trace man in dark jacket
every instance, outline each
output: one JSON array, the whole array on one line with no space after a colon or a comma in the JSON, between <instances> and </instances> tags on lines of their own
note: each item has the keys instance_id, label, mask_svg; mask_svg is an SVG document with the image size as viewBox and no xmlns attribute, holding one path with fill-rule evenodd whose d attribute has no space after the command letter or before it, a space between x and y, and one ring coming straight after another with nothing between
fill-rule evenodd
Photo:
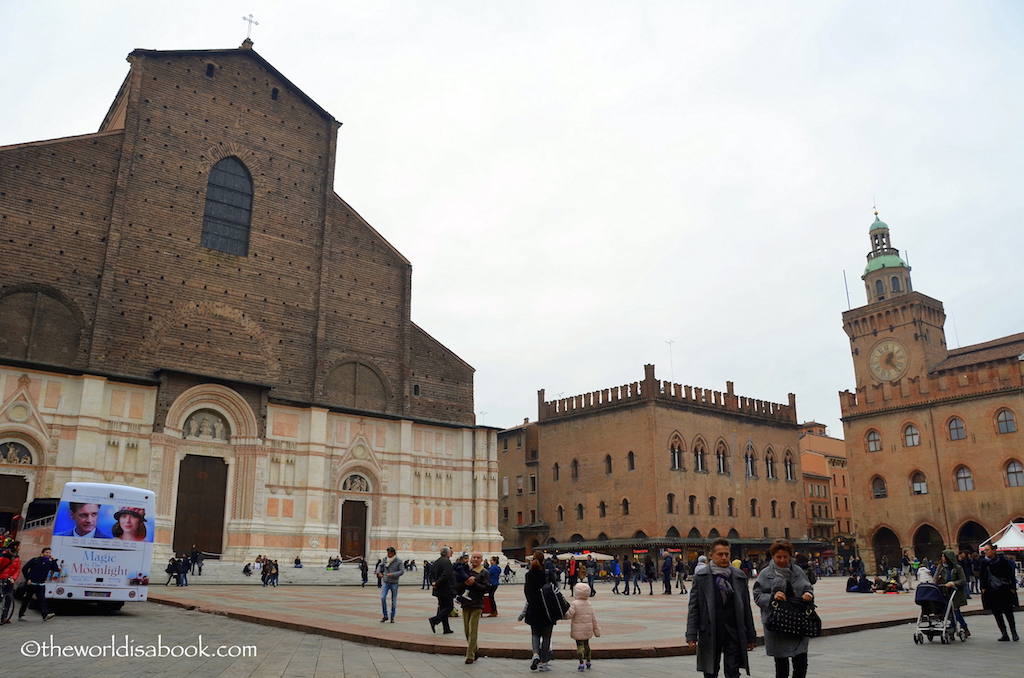
<instances>
[{"instance_id":1,"label":"man in dark jacket","mask_svg":"<svg viewBox=\"0 0 1024 678\"><path fill-rule=\"evenodd\" d=\"M191 558L183 553L180 563L178 582L178 586L188 586L188 582L187 578L192 564Z\"/></svg>"},{"instance_id":2,"label":"man in dark jacket","mask_svg":"<svg viewBox=\"0 0 1024 678\"><path fill-rule=\"evenodd\" d=\"M629 556L623 557L622 570L622 576L626 584L624 594L626 595L630 595L631 591L633 575L633 561Z\"/></svg>"},{"instance_id":3,"label":"man in dark jacket","mask_svg":"<svg viewBox=\"0 0 1024 678\"><path fill-rule=\"evenodd\" d=\"M38 599L40 611L44 621L48 620L55 616L47 607L45 596L45 582L51 572L59 572L59 565L51 556L51 548L44 548L39 556L28 561L22 569L22 573L25 577L27 584L26 592L21 605L18 616L19 621L26 621L25 616L30 601L33 595Z\"/></svg>"},{"instance_id":4,"label":"man in dark jacket","mask_svg":"<svg viewBox=\"0 0 1024 678\"><path fill-rule=\"evenodd\" d=\"M670 554L666 554L662 566L663 594L668 595L672 595L671 586L673 571L672 559Z\"/></svg>"},{"instance_id":5,"label":"man in dark jacket","mask_svg":"<svg viewBox=\"0 0 1024 678\"><path fill-rule=\"evenodd\" d=\"M686 639L691 650L696 650L697 670L704 673L705 678L717 678L721 658L724 654L725 678L738 678L742 667L749 673L748 652L754 649L756 634L753 621L747 575L730 565L730 543L720 537L711 543L711 565L694 574L690 594L686 632Z\"/></svg>"},{"instance_id":6,"label":"man in dark jacket","mask_svg":"<svg viewBox=\"0 0 1024 678\"><path fill-rule=\"evenodd\" d=\"M994 544L987 544L985 548L985 557L981 559L979 581L983 607L992 611L1001 634L1000 641L1008 641L1007 624L1014 642L1019 641L1012 609L1017 604L1015 572L1014 566L1006 556L999 554Z\"/></svg>"},{"instance_id":7,"label":"man in dark jacket","mask_svg":"<svg viewBox=\"0 0 1024 678\"><path fill-rule=\"evenodd\" d=\"M431 575L433 579L432 588L432 593L438 600L438 609L434 617L428 618L432 632L436 633L436 627L439 624L443 625L443 634L453 634L449 624L449 617L453 609L453 602L456 594L454 573L450 558L451 549L446 546L441 548L439 558L431 565Z\"/></svg>"}]
</instances>

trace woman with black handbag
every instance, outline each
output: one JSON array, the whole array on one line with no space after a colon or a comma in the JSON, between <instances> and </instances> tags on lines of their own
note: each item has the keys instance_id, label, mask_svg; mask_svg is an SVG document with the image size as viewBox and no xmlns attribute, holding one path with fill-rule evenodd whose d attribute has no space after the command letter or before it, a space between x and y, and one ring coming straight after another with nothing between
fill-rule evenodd
<instances>
[{"instance_id":1,"label":"woman with black handbag","mask_svg":"<svg viewBox=\"0 0 1024 678\"><path fill-rule=\"evenodd\" d=\"M764 630L766 654L774 658L776 669L776 678L788 678L791 657L793 668L793 678L805 678L807 674L809 636L772 630L770 618L775 613L780 616L782 606L798 601L809 604L813 599L813 588L804 571L791 560L794 548L788 539L776 539L768 550L772 560L761 570L753 587L754 602L760 607Z\"/></svg>"}]
</instances>

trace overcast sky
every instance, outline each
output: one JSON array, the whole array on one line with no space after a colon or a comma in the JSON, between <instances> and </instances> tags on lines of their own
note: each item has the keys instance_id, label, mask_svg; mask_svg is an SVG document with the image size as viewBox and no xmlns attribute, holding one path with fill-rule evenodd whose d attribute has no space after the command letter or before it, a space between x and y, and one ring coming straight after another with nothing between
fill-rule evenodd
<instances>
[{"instance_id":1,"label":"overcast sky","mask_svg":"<svg viewBox=\"0 0 1024 678\"><path fill-rule=\"evenodd\" d=\"M657 364L657 377L720 391L732 379L738 394L781 403L796 392L800 420L818 420L842 437L838 392L856 385L840 314L848 308L843 271L853 307L864 305L863 270L874 203L891 229L893 244L909 257L915 289L945 302L949 346L969 345L1024 331L1024 228L1024 2L987 2L499 2L266 2L96 2L0 0L0 57L3 61L0 145L96 132L129 67L124 58L134 49L236 48L247 35L243 15L255 15L254 49L342 123L335 190L413 263L413 320L475 367L477 422L506 427L537 416L536 391L567 396L640 380L645 362Z\"/></svg>"}]
</instances>

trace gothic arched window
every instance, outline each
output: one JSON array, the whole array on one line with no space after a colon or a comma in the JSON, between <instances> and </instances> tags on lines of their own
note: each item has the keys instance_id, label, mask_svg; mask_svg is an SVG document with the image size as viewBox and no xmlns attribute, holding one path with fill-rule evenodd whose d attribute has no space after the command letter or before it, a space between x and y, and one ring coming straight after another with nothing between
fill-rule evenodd
<instances>
[{"instance_id":1,"label":"gothic arched window","mask_svg":"<svg viewBox=\"0 0 1024 678\"><path fill-rule=\"evenodd\" d=\"M1010 487L1019 487L1024 486L1024 465L1017 461L1012 461L1006 465L1007 480Z\"/></svg>"},{"instance_id":2,"label":"gothic arched window","mask_svg":"<svg viewBox=\"0 0 1024 678\"><path fill-rule=\"evenodd\" d=\"M210 171L207 188L200 246L234 255L247 256L248 252L253 193L253 187L250 173L237 157L228 157L217 162Z\"/></svg>"},{"instance_id":3,"label":"gothic arched window","mask_svg":"<svg viewBox=\"0 0 1024 678\"><path fill-rule=\"evenodd\" d=\"M877 431L873 430L867 434L867 446L869 452L878 452L882 450L882 442L880 434Z\"/></svg>"},{"instance_id":4,"label":"gothic arched window","mask_svg":"<svg viewBox=\"0 0 1024 678\"><path fill-rule=\"evenodd\" d=\"M699 440L695 443L693 452L694 462L694 472L706 472L706 451L702 441Z\"/></svg>"},{"instance_id":5,"label":"gothic arched window","mask_svg":"<svg viewBox=\"0 0 1024 678\"><path fill-rule=\"evenodd\" d=\"M948 425L949 439L953 441L965 439L966 436L964 422L960 419L955 417L950 420Z\"/></svg>"},{"instance_id":6,"label":"gothic arched window","mask_svg":"<svg viewBox=\"0 0 1024 678\"><path fill-rule=\"evenodd\" d=\"M970 470L964 466L960 466L956 471L955 475L957 484L957 491L970 491L974 489L973 476Z\"/></svg>"},{"instance_id":7,"label":"gothic arched window","mask_svg":"<svg viewBox=\"0 0 1024 678\"><path fill-rule=\"evenodd\" d=\"M682 442L678 437L674 437L670 445L670 466L671 470L682 470L683 468L682 458L683 454L683 449Z\"/></svg>"},{"instance_id":8,"label":"gothic arched window","mask_svg":"<svg viewBox=\"0 0 1024 678\"><path fill-rule=\"evenodd\" d=\"M875 499L887 498L887 488L884 479L880 477L875 477L872 481L872 492Z\"/></svg>"},{"instance_id":9,"label":"gothic arched window","mask_svg":"<svg viewBox=\"0 0 1024 678\"><path fill-rule=\"evenodd\" d=\"M1004 409L997 414L996 420L999 434L1005 434L1012 433L1016 431L1015 419L1013 413L1008 410Z\"/></svg>"},{"instance_id":10,"label":"gothic arched window","mask_svg":"<svg viewBox=\"0 0 1024 678\"><path fill-rule=\"evenodd\" d=\"M720 474L726 474L729 472L728 465L728 453L724 444L720 442L716 448L716 454L717 472Z\"/></svg>"}]
</instances>

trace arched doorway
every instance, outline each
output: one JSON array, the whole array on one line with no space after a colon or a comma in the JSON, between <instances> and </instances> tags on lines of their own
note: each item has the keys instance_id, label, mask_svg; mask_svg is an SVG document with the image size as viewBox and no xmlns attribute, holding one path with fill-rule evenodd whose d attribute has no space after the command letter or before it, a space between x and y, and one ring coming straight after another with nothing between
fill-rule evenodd
<instances>
[{"instance_id":1,"label":"arched doorway","mask_svg":"<svg viewBox=\"0 0 1024 678\"><path fill-rule=\"evenodd\" d=\"M29 485L28 478L20 475L0 474L0 530L10 529L14 516L21 514L28 497Z\"/></svg>"},{"instance_id":2,"label":"arched doorway","mask_svg":"<svg viewBox=\"0 0 1024 678\"><path fill-rule=\"evenodd\" d=\"M341 509L341 534L340 555L344 558L367 557L367 526L368 506L367 501L357 498L349 499L345 497ZM345 478L340 487L344 495L370 493L371 489L370 484L366 477L358 473L352 473Z\"/></svg>"},{"instance_id":3,"label":"arched doorway","mask_svg":"<svg viewBox=\"0 0 1024 678\"><path fill-rule=\"evenodd\" d=\"M688 538L693 539L702 539L701 535L699 531L696 527L692 527L688 534Z\"/></svg>"},{"instance_id":4,"label":"arched doorway","mask_svg":"<svg viewBox=\"0 0 1024 678\"><path fill-rule=\"evenodd\" d=\"M944 542L938 530L929 524L925 524L916 531L914 537L914 554L919 558L928 557L932 562L937 562L944 547Z\"/></svg>"},{"instance_id":5,"label":"arched doorway","mask_svg":"<svg viewBox=\"0 0 1024 678\"><path fill-rule=\"evenodd\" d=\"M980 543L986 540L989 536L988 532L978 523L973 521L968 521L960 530L958 537L958 545L959 551L966 551L974 553L978 552Z\"/></svg>"},{"instance_id":6,"label":"arched doorway","mask_svg":"<svg viewBox=\"0 0 1024 678\"><path fill-rule=\"evenodd\" d=\"M898 565L901 557L899 540L895 534L889 528L881 527L876 531L872 541L876 568L880 562L883 555L886 557L890 566Z\"/></svg>"}]
</instances>

